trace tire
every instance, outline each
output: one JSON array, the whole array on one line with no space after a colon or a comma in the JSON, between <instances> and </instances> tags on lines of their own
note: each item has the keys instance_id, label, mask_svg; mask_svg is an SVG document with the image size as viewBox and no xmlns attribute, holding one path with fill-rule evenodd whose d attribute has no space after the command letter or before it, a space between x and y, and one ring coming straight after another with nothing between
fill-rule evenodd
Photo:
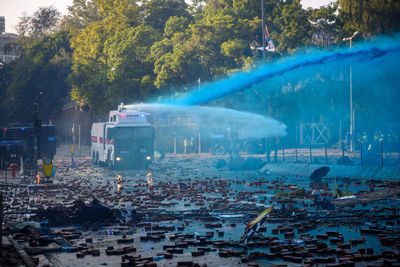
<instances>
[{"instance_id":1,"label":"tire","mask_svg":"<svg viewBox=\"0 0 400 267\"><path fill-rule=\"evenodd\" d=\"M110 158L109 154L108 153L106 164L109 169L113 169L114 167L114 166L111 159Z\"/></svg>"},{"instance_id":2,"label":"tire","mask_svg":"<svg viewBox=\"0 0 400 267\"><path fill-rule=\"evenodd\" d=\"M256 152L256 148L255 144L251 143L247 143L249 144L246 144L245 148L245 152L249 155L255 155L257 151Z\"/></svg>"},{"instance_id":3,"label":"tire","mask_svg":"<svg viewBox=\"0 0 400 267\"><path fill-rule=\"evenodd\" d=\"M92 154L92 164L95 165L96 163L96 155L94 151Z\"/></svg>"},{"instance_id":4,"label":"tire","mask_svg":"<svg viewBox=\"0 0 400 267\"><path fill-rule=\"evenodd\" d=\"M225 147L221 144L217 144L216 146L215 144L214 150L214 154L217 155L225 155L226 151Z\"/></svg>"},{"instance_id":5,"label":"tire","mask_svg":"<svg viewBox=\"0 0 400 267\"><path fill-rule=\"evenodd\" d=\"M99 155L100 154L96 153L96 158L95 163L96 165L100 165L99 159Z\"/></svg>"}]
</instances>

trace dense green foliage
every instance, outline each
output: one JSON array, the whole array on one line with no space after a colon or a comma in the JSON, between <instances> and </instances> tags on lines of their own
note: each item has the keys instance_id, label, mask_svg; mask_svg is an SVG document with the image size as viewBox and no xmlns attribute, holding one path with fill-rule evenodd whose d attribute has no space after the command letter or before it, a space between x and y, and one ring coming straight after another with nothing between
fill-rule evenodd
<instances>
[{"instance_id":1,"label":"dense green foliage","mask_svg":"<svg viewBox=\"0 0 400 267\"><path fill-rule=\"evenodd\" d=\"M191 6L182 0L74 0L68 14L61 20L57 11L51 8L42 8L31 17L22 17L18 27L21 37L18 41L21 57L0 69L0 92L3 96L0 103L1 124L13 121L30 121L26 115L30 112L33 102L38 102L43 116L53 115L61 108L63 97L67 96L82 105L88 105L100 115L121 102L129 103L151 101L167 94L184 92L189 86L217 79L235 71L246 70L262 59L262 52L254 48L262 46L262 33L260 0L195 0ZM343 37L350 36L356 30L362 31L359 39L382 33L391 33L400 30L400 3L394 0L371 0L365 1L341 0L328 6L317 9L302 9L300 0L265 0L265 20L277 50L273 53L267 53L267 61L307 46L329 46L335 43L340 44ZM254 99L263 112L271 114L280 108L291 116L295 110L289 108L291 99L299 96L296 91L286 93L283 87L281 92L266 96L254 89ZM309 91L304 97L305 101L313 92ZM224 102L229 105L229 98Z\"/></svg>"},{"instance_id":2,"label":"dense green foliage","mask_svg":"<svg viewBox=\"0 0 400 267\"><path fill-rule=\"evenodd\" d=\"M38 103L38 111L43 119L47 119L54 116L55 112L59 110L68 95L70 86L65 82L71 71L72 62L71 61L70 36L68 32L64 31L60 31L53 35L48 35L36 40L31 41L28 50L17 60L5 65L0 71L1 78L0 93L4 96L0 101L0 111L2 114L2 124L10 122L31 122L33 118L32 111L34 102Z\"/></svg>"},{"instance_id":3,"label":"dense green foliage","mask_svg":"<svg viewBox=\"0 0 400 267\"><path fill-rule=\"evenodd\" d=\"M339 14L343 24L343 33L350 34L356 30L360 31L363 35L367 36L375 34L387 34L400 30L400 1L396 0L367 0L363 1L355 0L339 0L339 6L340 4Z\"/></svg>"},{"instance_id":4,"label":"dense green foliage","mask_svg":"<svg viewBox=\"0 0 400 267\"><path fill-rule=\"evenodd\" d=\"M59 11L52 7L42 7L31 16L23 15L20 19L19 23L16 27L18 34L22 37L42 37L47 34L51 34L58 30L60 19L60 15Z\"/></svg>"}]
</instances>

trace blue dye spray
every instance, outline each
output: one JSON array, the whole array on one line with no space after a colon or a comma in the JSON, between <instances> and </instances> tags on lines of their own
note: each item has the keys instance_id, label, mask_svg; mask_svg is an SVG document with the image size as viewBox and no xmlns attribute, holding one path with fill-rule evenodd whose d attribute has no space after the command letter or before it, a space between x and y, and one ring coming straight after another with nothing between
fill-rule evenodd
<instances>
[{"instance_id":1,"label":"blue dye spray","mask_svg":"<svg viewBox=\"0 0 400 267\"><path fill-rule=\"evenodd\" d=\"M374 40L353 46L352 51L347 47L343 47L328 51L320 50L309 50L305 52L297 53L292 56L287 57L268 64L263 64L249 72L240 72L223 79L210 83L204 84L201 89L193 88L188 93L178 96L164 98L159 103L177 105L194 105L207 103L245 90L261 83L273 90L277 90L288 81L305 79L316 73L325 74L331 74L340 76L338 71L349 67L351 63L357 69L360 75L353 77L354 83L361 83L356 79L362 79L368 87L369 85L380 82L379 86L388 89L398 88L399 84L398 76L400 61L400 36L398 35L391 38L387 37L381 37ZM394 75L384 74L378 77L377 72L383 67L390 71L395 71ZM338 77L337 79L345 80L348 78Z\"/></svg>"},{"instance_id":2,"label":"blue dye spray","mask_svg":"<svg viewBox=\"0 0 400 267\"><path fill-rule=\"evenodd\" d=\"M252 98L251 89L259 90L264 96L276 92L283 93L288 90L296 91L306 88L314 88L318 95L312 95L309 99L305 98L297 99L285 112L292 112L288 116L305 118L312 121L311 116L322 114L322 109L333 105L335 109L325 109L325 113L329 113L330 119L337 121L342 120L348 116L349 78L349 65L353 65L353 88L355 92L366 91L365 96L356 96L356 103L362 97L368 97L370 114L389 114L391 120L397 116L395 111L385 109L387 103L400 100L400 35L391 38L383 37L356 45L350 50L348 46L329 50L310 50L298 53L258 67L247 72L241 72L211 83L203 84L200 89L194 87L183 94L164 98L157 103L144 105L135 105L130 108L139 108L152 113L172 113L177 116L185 114L211 129L217 125L223 128L232 128L232 125L241 125L236 131L245 138L255 138L286 135L286 125L269 117L247 112L240 112L230 109L213 107L195 106L207 103L240 93L231 107L236 106L240 102L242 109L255 111L257 100ZM369 116L364 121L374 122L375 118ZM253 130L246 133L243 129L244 125ZM380 120L382 115L374 115ZM330 102L333 98L334 104Z\"/></svg>"}]
</instances>

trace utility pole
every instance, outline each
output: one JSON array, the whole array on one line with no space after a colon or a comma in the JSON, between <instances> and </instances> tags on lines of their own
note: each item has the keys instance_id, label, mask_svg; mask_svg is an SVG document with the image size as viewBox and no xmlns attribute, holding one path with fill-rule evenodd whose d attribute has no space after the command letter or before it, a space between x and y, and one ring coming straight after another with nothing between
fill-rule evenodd
<instances>
[{"instance_id":1,"label":"utility pole","mask_svg":"<svg viewBox=\"0 0 400 267\"><path fill-rule=\"evenodd\" d=\"M392 158L391 151L391 137L389 132L388 137L388 142L389 156L389 160L390 162Z\"/></svg>"},{"instance_id":2,"label":"utility pole","mask_svg":"<svg viewBox=\"0 0 400 267\"><path fill-rule=\"evenodd\" d=\"M266 137L265 139L266 149L266 157L267 163L270 163L271 162L270 153L270 138Z\"/></svg>"},{"instance_id":3,"label":"utility pole","mask_svg":"<svg viewBox=\"0 0 400 267\"><path fill-rule=\"evenodd\" d=\"M72 143L71 150L71 154L74 154L75 148L75 124L73 121L72 126L72 130L71 128L72 134Z\"/></svg>"},{"instance_id":4,"label":"utility pole","mask_svg":"<svg viewBox=\"0 0 400 267\"><path fill-rule=\"evenodd\" d=\"M81 128L80 121L79 119L78 130L78 144L79 154L77 155L81 156Z\"/></svg>"},{"instance_id":5,"label":"utility pole","mask_svg":"<svg viewBox=\"0 0 400 267\"><path fill-rule=\"evenodd\" d=\"M174 147L174 154L176 157L176 151L177 153L176 148L176 124L174 121L173 125L174 125L173 131L174 141L173 139L174 145L173 143Z\"/></svg>"},{"instance_id":6,"label":"utility pole","mask_svg":"<svg viewBox=\"0 0 400 267\"><path fill-rule=\"evenodd\" d=\"M264 8L264 0L261 0L261 5L262 21L262 35L263 51L263 64L265 61L265 48L266 50L265 43L265 39L266 35L265 30L265 25Z\"/></svg>"},{"instance_id":7,"label":"utility pole","mask_svg":"<svg viewBox=\"0 0 400 267\"><path fill-rule=\"evenodd\" d=\"M340 119L339 126L339 139L338 146L339 152L340 154L342 143L341 135L342 129L342 122Z\"/></svg>"},{"instance_id":8,"label":"utility pole","mask_svg":"<svg viewBox=\"0 0 400 267\"><path fill-rule=\"evenodd\" d=\"M325 154L325 164L328 164L327 149L327 144L325 140L324 144L324 148L325 152L324 150Z\"/></svg>"},{"instance_id":9,"label":"utility pole","mask_svg":"<svg viewBox=\"0 0 400 267\"><path fill-rule=\"evenodd\" d=\"M2 232L3 226L2 228L3 224L3 196L4 195L0 194L0 258L2 258L3 257L2 252L2 244L3 230Z\"/></svg>"},{"instance_id":10,"label":"utility pole","mask_svg":"<svg viewBox=\"0 0 400 267\"><path fill-rule=\"evenodd\" d=\"M295 129L295 160L296 164L298 160L298 156L297 143L297 139L298 135L297 137L298 131L298 124L296 120Z\"/></svg>"},{"instance_id":11,"label":"utility pole","mask_svg":"<svg viewBox=\"0 0 400 267\"><path fill-rule=\"evenodd\" d=\"M37 104L35 103L34 102L33 106L34 124L33 122L34 128L34 151L33 156L34 172L34 176L35 178L38 173L36 172L38 171L37 169L38 151L38 131L37 122L38 124L37 117Z\"/></svg>"},{"instance_id":12,"label":"utility pole","mask_svg":"<svg viewBox=\"0 0 400 267\"><path fill-rule=\"evenodd\" d=\"M201 134L199 129L198 138L198 151L200 157L201 154Z\"/></svg>"},{"instance_id":13,"label":"utility pole","mask_svg":"<svg viewBox=\"0 0 400 267\"><path fill-rule=\"evenodd\" d=\"M380 142L380 149L381 163L381 167L382 169L384 164L383 149L383 140L381 137Z\"/></svg>"},{"instance_id":14,"label":"utility pole","mask_svg":"<svg viewBox=\"0 0 400 267\"><path fill-rule=\"evenodd\" d=\"M354 122L353 103L352 96L353 92L352 87L352 66L350 62L350 132L349 130L350 138L350 151L353 152L353 140ZM359 34L359 31L356 31L352 36L347 38L343 38L343 41L349 41L349 44L350 50L351 52L352 44L352 39Z\"/></svg>"}]
</instances>

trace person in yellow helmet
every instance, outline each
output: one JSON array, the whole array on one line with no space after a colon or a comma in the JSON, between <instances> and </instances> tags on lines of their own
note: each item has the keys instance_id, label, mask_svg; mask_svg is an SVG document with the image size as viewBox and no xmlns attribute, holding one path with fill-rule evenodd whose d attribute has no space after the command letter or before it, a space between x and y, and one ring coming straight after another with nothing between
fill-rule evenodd
<instances>
[{"instance_id":1,"label":"person in yellow helmet","mask_svg":"<svg viewBox=\"0 0 400 267\"><path fill-rule=\"evenodd\" d=\"M188 141L186 137L184 140L184 153L186 154L188 150L187 151L188 147Z\"/></svg>"}]
</instances>

